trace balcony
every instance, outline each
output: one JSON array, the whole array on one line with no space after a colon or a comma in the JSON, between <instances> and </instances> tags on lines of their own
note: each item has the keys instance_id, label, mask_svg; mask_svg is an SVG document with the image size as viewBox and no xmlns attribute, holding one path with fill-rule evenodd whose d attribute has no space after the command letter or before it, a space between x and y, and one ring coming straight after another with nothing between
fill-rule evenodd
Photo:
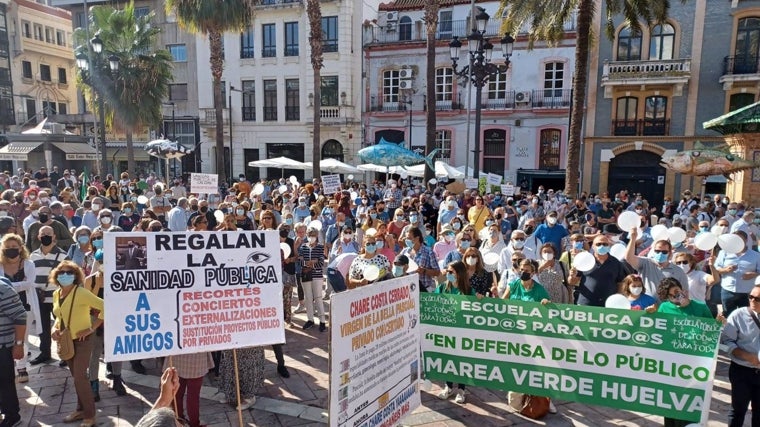
<instances>
[{"instance_id":1,"label":"balcony","mask_svg":"<svg viewBox=\"0 0 760 427\"><path fill-rule=\"evenodd\" d=\"M199 108L199 121L200 125L211 126L216 126L216 114L214 108ZM226 107L223 110L223 122L226 126L229 122L229 111Z\"/></svg>"},{"instance_id":2,"label":"balcony","mask_svg":"<svg viewBox=\"0 0 760 427\"><path fill-rule=\"evenodd\" d=\"M616 136L665 136L669 135L669 119L649 119L637 120L612 120L612 133Z\"/></svg>"},{"instance_id":3,"label":"balcony","mask_svg":"<svg viewBox=\"0 0 760 427\"><path fill-rule=\"evenodd\" d=\"M323 125L333 125L350 123L354 121L355 108L352 106L343 105L345 106L324 106L320 107L320 123ZM303 118L306 125L313 123L313 106L309 106Z\"/></svg>"},{"instance_id":4,"label":"balcony","mask_svg":"<svg viewBox=\"0 0 760 427\"><path fill-rule=\"evenodd\" d=\"M719 83L723 84L723 90L730 90L735 82L748 82L757 84L760 83L760 77L759 68L760 58L753 56L739 56L741 57L726 56L723 62L723 75L719 78Z\"/></svg>"},{"instance_id":5,"label":"balcony","mask_svg":"<svg viewBox=\"0 0 760 427\"><path fill-rule=\"evenodd\" d=\"M256 0L253 5L253 9L255 10L273 8L278 8L298 6L303 6L303 0Z\"/></svg>"},{"instance_id":6,"label":"balcony","mask_svg":"<svg viewBox=\"0 0 760 427\"><path fill-rule=\"evenodd\" d=\"M605 88L605 96L611 97L612 93L611 89L615 86L631 86L671 84L676 86L676 93L679 97L683 87L690 80L690 59L673 59L669 60L650 60L628 61L606 61L603 67L602 84Z\"/></svg>"},{"instance_id":7,"label":"balcony","mask_svg":"<svg viewBox=\"0 0 760 427\"><path fill-rule=\"evenodd\" d=\"M408 104L402 101L388 102L383 102L382 99L378 99L373 96L370 101L370 112L404 112L408 110Z\"/></svg>"},{"instance_id":8,"label":"balcony","mask_svg":"<svg viewBox=\"0 0 760 427\"><path fill-rule=\"evenodd\" d=\"M570 108L572 99L571 96L572 91L568 89L549 89L547 90L533 90L530 102L532 108L547 109L557 109Z\"/></svg>"}]
</instances>

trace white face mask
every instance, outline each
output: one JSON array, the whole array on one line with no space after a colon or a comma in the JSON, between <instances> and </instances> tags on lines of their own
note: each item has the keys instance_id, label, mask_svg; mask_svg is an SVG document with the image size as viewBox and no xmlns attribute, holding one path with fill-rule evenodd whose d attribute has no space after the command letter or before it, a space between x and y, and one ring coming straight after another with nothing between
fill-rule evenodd
<instances>
[{"instance_id":1,"label":"white face mask","mask_svg":"<svg viewBox=\"0 0 760 427\"><path fill-rule=\"evenodd\" d=\"M99 211L101 207L99 204L92 204L92 210L95 211Z\"/></svg>"},{"instance_id":2,"label":"white face mask","mask_svg":"<svg viewBox=\"0 0 760 427\"><path fill-rule=\"evenodd\" d=\"M554 254L552 253L542 253L541 255L543 260L545 261L549 261L554 259Z\"/></svg>"},{"instance_id":3,"label":"white face mask","mask_svg":"<svg viewBox=\"0 0 760 427\"><path fill-rule=\"evenodd\" d=\"M550 225L555 225L557 222L557 218L552 216L548 217L547 218L547 223Z\"/></svg>"},{"instance_id":4,"label":"white face mask","mask_svg":"<svg viewBox=\"0 0 760 427\"><path fill-rule=\"evenodd\" d=\"M689 273L691 269L691 268L690 264L678 264L678 265L685 273Z\"/></svg>"},{"instance_id":5,"label":"white face mask","mask_svg":"<svg viewBox=\"0 0 760 427\"><path fill-rule=\"evenodd\" d=\"M643 290L643 287L633 287L629 288L631 294L635 296L637 296L641 294Z\"/></svg>"},{"instance_id":6,"label":"white face mask","mask_svg":"<svg viewBox=\"0 0 760 427\"><path fill-rule=\"evenodd\" d=\"M468 265L473 266L477 265L477 261L478 261L477 257L474 257L470 256L472 257L467 257L466 262Z\"/></svg>"},{"instance_id":7,"label":"white face mask","mask_svg":"<svg viewBox=\"0 0 760 427\"><path fill-rule=\"evenodd\" d=\"M310 236L309 235L308 240L311 243L315 243L317 241L317 237L315 236Z\"/></svg>"},{"instance_id":8,"label":"white face mask","mask_svg":"<svg viewBox=\"0 0 760 427\"><path fill-rule=\"evenodd\" d=\"M110 217L102 217L101 220L102 223L105 224L110 224L112 220L112 218Z\"/></svg>"},{"instance_id":9,"label":"white face mask","mask_svg":"<svg viewBox=\"0 0 760 427\"><path fill-rule=\"evenodd\" d=\"M514 240L512 243L514 248L517 249L522 249L524 245L524 241L520 241Z\"/></svg>"}]
</instances>

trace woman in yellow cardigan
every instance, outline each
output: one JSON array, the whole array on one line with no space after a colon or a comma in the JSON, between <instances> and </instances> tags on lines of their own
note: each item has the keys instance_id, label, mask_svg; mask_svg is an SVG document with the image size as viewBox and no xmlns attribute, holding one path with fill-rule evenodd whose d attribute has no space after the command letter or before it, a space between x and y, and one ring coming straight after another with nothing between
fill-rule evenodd
<instances>
[{"instance_id":1,"label":"woman in yellow cardigan","mask_svg":"<svg viewBox=\"0 0 760 427\"><path fill-rule=\"evenodd\" d=\"M69 328L74 341L75 355L67 361L74 383L78 401L76 410L63 420L68 423L83 420L79 427L90 427L95 425L95 418L96 412L94 398L87 374L88 365L93 348L93 340L91 336L103 322L104 308L103 300L92 293L84 287L84 272L74 263L67 260L62 262L49 274L49 282L58 286L53 295L53 313L57 316L51 337L57 341L60 337L60 331L64 328ZM93 321L90 314L93 309L98 311L97 320Z\"/></svg>"}]
</instances>

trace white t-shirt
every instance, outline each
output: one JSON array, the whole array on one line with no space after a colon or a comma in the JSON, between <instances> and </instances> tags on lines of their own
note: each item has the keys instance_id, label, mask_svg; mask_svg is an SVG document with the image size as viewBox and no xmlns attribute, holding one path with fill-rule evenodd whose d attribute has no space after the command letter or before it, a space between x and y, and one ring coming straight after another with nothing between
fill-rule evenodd
<instances>
[{"instance_id":1,"label":"white t-shirt","mask_svg":"<svg viewBox=\"0 0 760 427\"><path fill-rule=\"evenodd\" d=\"M689 286L689 299L704 303L706 296L707 279L710 275L703 271L699 270L693 270L687 274Z\"/></svg>"}]
</instances>

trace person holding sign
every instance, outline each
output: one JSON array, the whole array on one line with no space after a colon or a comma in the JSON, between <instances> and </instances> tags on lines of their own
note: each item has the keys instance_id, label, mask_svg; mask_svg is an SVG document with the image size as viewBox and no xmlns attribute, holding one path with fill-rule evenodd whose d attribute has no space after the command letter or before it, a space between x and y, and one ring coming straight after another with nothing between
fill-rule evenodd
<instances>
[{"instance_id":1,"label":"person holding sign","mask_svg":"<svg viewBox=\"0 0 760 427\"><path fill-rule=\"evenodd\" d=\"M187 421L190 427L200 427L200 393L204 377L209 370L214 368L214 364L210 352L199 352L201 353L182 354L164 359L164 370L168 369L170 360L173 362L174 368L179 379L179 386L176 392L175 397L177 412L177 416ZM234 385L234 376L232 382Z\"/></svg>"},{"instance_id":2,"label":"person holding sign","mask_svg":"<svg viewBox=\"0 0 760 427\"><path fill-rule=\"evenodd\" d=\"M67 423L82 420L80 427L90 427L95 425L95 418L96 412L94 399L87 372L94 341L91 337L102 323L104 318L104 308L103 301L84 287L84 275L81 269L73 262L64 259L50 274L48 282L59 287L53 293L53 312L56 317L52 338L57 341L64 338L62 331L66 329L70 331L69 339L73 339L74 356L66 361L72 376L77 396L77 409L63 420ZM93 323L90 313L93 309L99 311L97 320Z\"/></svg>"}]
</instances>

